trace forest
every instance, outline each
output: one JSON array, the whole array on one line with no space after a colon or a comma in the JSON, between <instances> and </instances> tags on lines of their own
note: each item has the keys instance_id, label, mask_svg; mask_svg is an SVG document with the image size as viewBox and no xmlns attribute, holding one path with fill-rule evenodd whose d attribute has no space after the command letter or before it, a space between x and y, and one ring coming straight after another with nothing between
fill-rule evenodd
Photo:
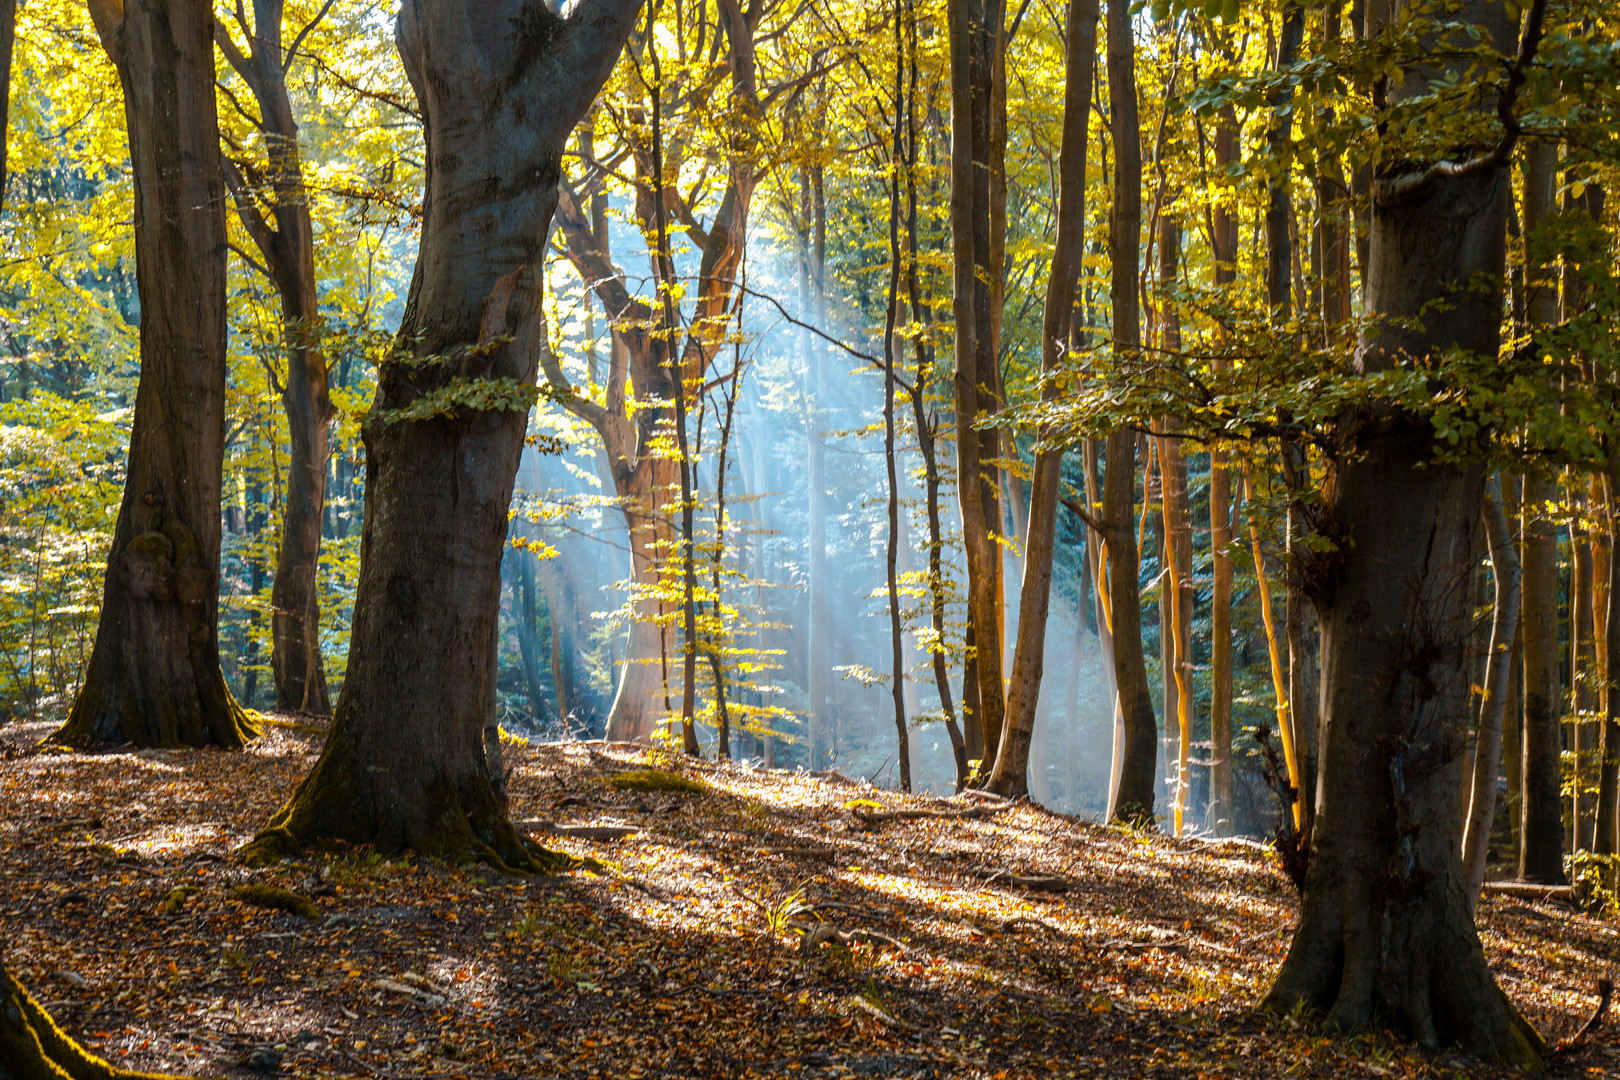
<instances>
[{"instance_id":1,"label":"forest","mask_svg":"<svg viewBox=\"0 0 1620 1080\"><path fill-rule=\"evenodd\" d=\"M1620 1073L1609 1010L1620 915L1620 198L1620 7L1591 0L0 0L0 1080L176 1076L423 1077L1467 1077Z\"/></svg>"}]
</instances>

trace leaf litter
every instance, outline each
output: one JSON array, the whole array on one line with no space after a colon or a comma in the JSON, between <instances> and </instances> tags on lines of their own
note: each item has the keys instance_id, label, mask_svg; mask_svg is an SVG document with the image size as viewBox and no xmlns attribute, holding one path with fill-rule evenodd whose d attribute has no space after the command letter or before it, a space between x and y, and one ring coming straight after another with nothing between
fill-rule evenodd
<instances>
[{"instance_id":1,"label":"leaf litter","mask_svg":"<svg viewBox=\"0 0 1620 1080\"><path fill-rule=\"evenodd\" d=\"M1427 1054L1383 1032L1329 1038L1304 1017L1263 1017L1253 1010L1286 951L1298 904L1269 852L1249 842L1176 839L1082 822L1023 803L904 795L841 778L686 760L598 742L508 747L512 815L546 844L595 861L597 870L530 879L346 848L255 871L230 858L291 791L319 753L320 731L276 725L245 751L186 750L67 754L33 747L48 726L0 727L0 907L7 960L71 1033L118 1066L196 1076L504 1080L523 1078L962 1077L1484 1077L1509 1074L1451 1053ZM1618 935L1607 924L1557 906L1489 896L1481 905L1481 936L1501 986L1551 1042L1574 1033L1594 1006L1593 977L1607 973ZM1587 1046L1551 1064L1554 1077L1620 1074L1620 1053L1608 1026ZM655 769L659 783L613 782Z\"/></svg>"}]
</instances>

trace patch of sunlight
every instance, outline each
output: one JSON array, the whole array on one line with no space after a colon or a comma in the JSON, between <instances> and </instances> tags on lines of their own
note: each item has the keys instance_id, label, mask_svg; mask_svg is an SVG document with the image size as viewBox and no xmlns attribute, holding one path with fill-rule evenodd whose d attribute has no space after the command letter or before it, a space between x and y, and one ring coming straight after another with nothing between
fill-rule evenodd
<instances>
[{"instance_id":1,"label":"patch of sunlight","mask_svg":"<svg viewBox=\"0 0 1620 1080\"><path fill-rule=\"evenodd\" d=\"M147 857L163 854L185 853L218 840L225 835L219 823L201 823L166 827L130 837L120 837L118 845Z\"/></svg>"}]
</instances>

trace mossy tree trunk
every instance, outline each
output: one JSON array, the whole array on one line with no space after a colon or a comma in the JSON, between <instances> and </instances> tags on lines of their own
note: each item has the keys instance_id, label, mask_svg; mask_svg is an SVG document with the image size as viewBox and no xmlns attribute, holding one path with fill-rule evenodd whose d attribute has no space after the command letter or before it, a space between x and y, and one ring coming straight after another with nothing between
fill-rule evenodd
<instances>
[{"instance_id":1,"label":"mossy tree trunk","mask_svg":"<svg viewBox=\"0 0 1620 1080\"><path fill-rule=\"evenodd\" d=\"M86 678L58 739L74 745L242 745L253 730L225 685L218 654L218 595L226 358L224 186L221 173L214 91L212 10L203 0L92 0L91 9L99 35L120 76L125 103L133 181L141 365L123 498L106 566L101 616Z\"/></svg>"},{"instance_id":2,"label":"mossy tree trunk","mask_svg":"<svg viewBox=\"0 0 1620 1080\"><path fill-rule=\"evenodd\" d=\"M1538 1068L1547 1047L1495 984L1474 925L1460 853L1470 710L1473 573L1482 549L1479 514L1483 470L1477 465L1436 461L1432 420L1375 400L1346 411L1335 425L1340 443L1325 487L1320 529L1332 550L1301 563L1302 582L1317 603L1322 626L1322 716L1316 816L1298 929L1265 1005L1282 1013L1304 1006L1323 1011L1332 1025L1349 1030L1374 1022L1399 1028L1428 1048L1454 1043L1467 1053ZM1500 153L1456 172L1406 164L1374 180L1365 312L1376 317L1354 360L1358 375L1425 363L1453 350L1493 358L1498 350L1510 178ZM1478 7L1467 13L1503 49L1512 35L1501 9ZM1392 96L1423 87L1436 69L1415 68Z\"/></svg>"},{"instance_id":3,"label":"mossy tree trunk","mask_svg":"<svg viewBox=\"0 0 1620 1080\"><path fill-rule=\"evenodd\" d=\"M8 971L0 959L0 1080L156 1080L160 1074L145 1074L119 1069L85 1050L62 1030L31 995Z\"/></svg>"},{"instance_id":4,"label":"mossy tree trunk","mask_svg":"<svg viewBox=\"0 0 1620 1080\"><path fill-rule=\"evenodd\" d=\"M544 336L541 277L566 140L610 72L632 25L640 0L583 0L563 19L539 3L407 0L399 15L396 38L425 121L427 168L421 248L395 355L381 367L376 407L362 430L368 452L362 558L346 677L327 744L309 776L244 854L258 861L314 841L331 839L537 869L549 860L508 821L495 795L481 735L493 707L491 674L508 512Z\"/></svg>"}]
</instances>

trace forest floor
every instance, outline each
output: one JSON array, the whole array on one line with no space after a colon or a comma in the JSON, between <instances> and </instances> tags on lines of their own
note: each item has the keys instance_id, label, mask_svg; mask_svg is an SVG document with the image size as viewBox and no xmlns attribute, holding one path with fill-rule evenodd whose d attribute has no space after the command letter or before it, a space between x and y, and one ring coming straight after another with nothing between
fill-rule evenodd
<instances>
[{"instance_id":1,"label":"forest floor","mask_svg":"<svg viewBox=\"0 0 1620 1080\"><path fill-rule=\"evenodd\" d=\"M350 850L255 872L230 859L315 761L320 734L277 725L245 751L45 752L31 747L49 728L0 726L0 943L9 965L70 1031L119 1066L195 1075L381 1078L922 1077L1485 1077L1496 1071L1454 1054L1427 1055L1382 1034L1327 1038L1299 1018L1263 1018L1252 1010L1284 954L1297 909L1292 889L1267 852L1250 843L1180 840L1092 825L1023 804L994 810L977 800L910 797L845 780L706 763L676 765L700 791L636 793L610 784L615 774L649 765L645 753L594 744L509 747L513 818L562 825L639 826L637 834L608 843L546 833L547 845L598 860L601 869L525 879ZM1569 1037L1595 1005L1593 978L1610 970L1617 930L1560 906L1487 898L1479 917L1487 953L1502 987L1550 1041ZM1555 1077L1620 1075L1619 1019L1586 1046L1553 1062ZM236 889L254 883L290 889L317 905L313 919L246 904ZM854 939L802 948L824 923ZM903 808L950 815L881 820L867 815Z\"/></svg>"}]
</instances>

